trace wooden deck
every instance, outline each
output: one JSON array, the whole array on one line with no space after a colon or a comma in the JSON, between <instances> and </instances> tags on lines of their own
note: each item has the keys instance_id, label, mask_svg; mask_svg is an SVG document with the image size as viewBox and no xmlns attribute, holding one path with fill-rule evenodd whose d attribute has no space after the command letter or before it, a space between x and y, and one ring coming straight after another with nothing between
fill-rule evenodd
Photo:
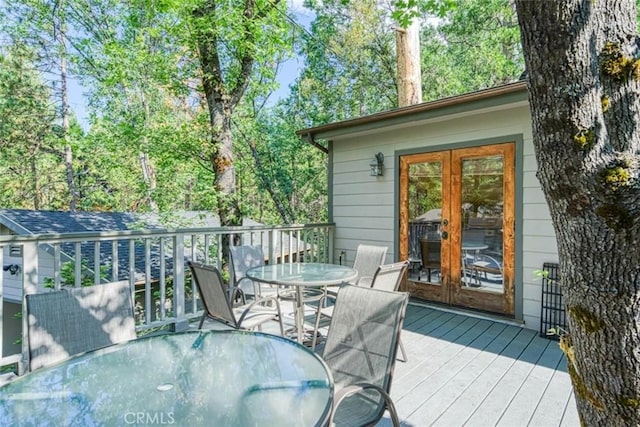
<instances>
[{"instance_id":1,"label":"wooden deck","mask_svg":"<svg viewBox=\"0 0 640 427\"><path fill-rule=\"evenodd\" d=\"M564 356L555 341L539 336L538 332L516 325L471 314L467 315L411 302L407 310L402 338L409 361L396 361L391 393L403 426L410 427L443 426L448 427L468 426L473 427L503 426L508 427L547 427L564 426L571 427L580 425ZM377 426L392 426L387 412ZM292 308L284 306L285 322L290 323ZM277 333L276 323L265 327L266 332ZM312 324L314 311L305 312L307 322Z\"/></svg>"},{"instance_id":2,"label":"wooden deck","mask_svg":"<svg viewBox=\"0 0 640 427\"><path fill-rule=\"evenodd\" d=\"M425 426L580 426L565 359L556 342L539 336L537 332L514 325L418 305L410 304L407 311L402 339L409 358L408 362L397 361L391 392L403 425L420 427ZM391 425L387 415L377 426Z\"/></svg>"}]
</instances>

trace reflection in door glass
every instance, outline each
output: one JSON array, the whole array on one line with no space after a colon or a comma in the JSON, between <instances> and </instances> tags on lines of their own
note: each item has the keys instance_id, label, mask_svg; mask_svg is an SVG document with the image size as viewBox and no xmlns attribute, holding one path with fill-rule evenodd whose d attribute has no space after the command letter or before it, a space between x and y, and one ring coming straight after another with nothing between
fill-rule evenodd
<instances>
[{"instance_id":1,"label":"reflection in door glass","mask_svg":"<svg viewBox=\"0 0 640 427\"><path fill-rule=\"evenodd\" d=\"M410 279L437 284L441 283L441 249L440 226L442 207L442 162L429 162L409 165L408 213L409 217L409 245Z\"/></svg>"},{"instance_id":2,"label":"reflection in door glass","mask_svg":"<svg viewBox=\"0 0 640 427\"><path fill-rule=\"evenodd\" d=\"M503 166L504 162L502 156L490 156L462 160L461 195L462 239L462 278L463 284L466 288L501 293L503 292Z\"/></svg>"}]
</instances>

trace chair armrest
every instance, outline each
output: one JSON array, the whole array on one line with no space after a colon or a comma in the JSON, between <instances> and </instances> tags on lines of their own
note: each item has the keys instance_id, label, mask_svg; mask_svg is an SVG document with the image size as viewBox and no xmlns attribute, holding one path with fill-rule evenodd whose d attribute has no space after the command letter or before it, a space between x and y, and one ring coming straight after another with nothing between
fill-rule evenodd
<instances>
[{"instance_id":1,"label":"chair armrest","mask_svg":"<svg viewBox=\"0 0 640 427\"><path fill-rule=\"evenodd\" d=\"M334 304L337 297L337 292L326 289L323 296L319 298L318 302L318 306L322 308L322 307L326 307L326 303L330 300L334 302Z\"/></svg>"},{"instance_id":2,"label":"chair armrest","mask_svg":"<svg viewBox=\"0 0 640 427\"><path fill-rule=\"evenodd\" d=\"M362 392L365 390L372 389L377 391L385 401L386 407L389 412L393 427L400 427L398 415L390 395L378 386L367 383L360 383L348 386L341 389L335 394L329 421L329 425L330 427L334 425L334 417L338 407L343 400L348 397Z\"/></svg>"},{"instance_id":3,"label":"chair armrest","mask_svg":"<svg viewBox=\"0 0 640 427\"><path fill-rule=\"evenodd\" d=\"M246 301L245 295L243 290L235 286L228 286L227 290L229 294L229 299L232 303L232 306L235 300L238 296L244 305Z\"/></svg>"},{"instance_id":4,"label":"chair armrest","mask_svg":"<svg viewBox=\"0 0 640 427\"><path fill-rule=\"evenodd\" d=\"M282 320L282 318L279 300L276 296L271 297L264 297L256 300L244 307L243 311L238 321L238 325L242 325L242 323L246 317L250 312L254 306L259 305L264 305L265 302L271 301L275 302L277 317ZM281 333L283 334L283 332L281 329Z\"/></svg>"},{"instance_id":5,"label":"chair armrest","mask_svg":"<svg viewBox=\"0 0 640 427\"><path fill-rule=\"evenodd\" d=\"M235 281L235 283L234 287L241 290L240 285L244 280L248 281L252 284L254 291L254 296L256 295L260 295L259 284L257 283L253 280L247 277L243 277ZM244 295L244 290L243 293Z\"/></svg>"}]
</instances>

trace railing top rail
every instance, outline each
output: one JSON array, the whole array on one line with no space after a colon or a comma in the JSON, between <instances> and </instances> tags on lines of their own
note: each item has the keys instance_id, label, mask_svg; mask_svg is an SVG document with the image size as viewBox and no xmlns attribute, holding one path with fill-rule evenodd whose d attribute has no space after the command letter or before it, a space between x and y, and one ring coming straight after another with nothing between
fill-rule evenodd
<instances>
[{"instance_id":1,"label":"railing top rail","mask_svg":"<svg viewBox=\"0 0 640 427\"><path fill-rule=\"evenodd\" d=\"M311 229L321 227L330 227L336 225L333 223L313 223L311 224L271 225L211 227L151 229L112 231L100 231L57 233L29 234L17 235L4 235L0 236L0 244L39 241L46 242L50 242L62 240L67 241L90 240L97 237L106 239L113 238L111 239L138 237L166 237L174 235L187 234L226 234L235 233L258 232L274 230L278 230L282 231Z\"/></svg>"}]
</instances>

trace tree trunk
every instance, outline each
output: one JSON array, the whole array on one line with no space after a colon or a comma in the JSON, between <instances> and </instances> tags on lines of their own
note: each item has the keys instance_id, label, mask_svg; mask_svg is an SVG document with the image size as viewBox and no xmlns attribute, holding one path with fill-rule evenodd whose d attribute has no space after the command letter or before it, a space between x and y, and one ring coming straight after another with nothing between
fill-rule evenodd
<instances>
[{"instance_id":1,"label":"tree trunk","mask_svg":"<svg viewBox=\"0 0 640 427\"><path fill-rule=\"evenodd\" d=\"M32 183L33 203L33 210L40 210L40 194L41 194L38 174L37 171L36 157L33 152L29 157L30 168L32 179L31 178Z\"/></svg>"},{"instance_id":2,"label":"tree trunk","mask_svg":"<svg viewBox=\"0 0 640 427\"><path fill-rule=\"evenodd\" d=\"M420 52L419 25L416 19L408 27L396 30L397 69L398 77L398 106L401 107L417 104L422 102L421 67L420 60Z\"/></svg>"},{"instance_id":3,"label":"tree trunk","mask_svg":"<svg viewBox=\"0 0 640 427\"><path fill-rule=\"evenodd\" d=\"M241 34L245 44L233 59L225 58L236 62L237 72L225 79L221 62L225 55L224 48L219 52L220 46L224 45L216 30L216 17L224 12L219 0L205 0L193 13L194 18L201 23L205 18L210 24L204 27L196 26L194 32L202 73L202 82L208 108L211 130L211 151L210 160L215 174L214 187L216 191L219 218L222 226L241 225L242 218L236 196L236 188L233 143L231 128L233 110L242 98L248 85L255 59L254 32L256 7L254 0L246 0L244 4L243 15L237 31Z\"/></svg>"},{"instance_id":4,"label":"tree trunk","mask_svg":"<svg viewBox=\"0 0 640 427\"><path fill-rule=\"evenodd\" d=\"M527 0L516 0L527 69L529 74L529 95L533 124L533 141L538 167L537 175L547 199L557 237L562 282L568 316L569 332L560 341L567 358L582 424L593 426L623 426L640 425L640 189L639 173L640 131L638 125L640 106L640 66L636 36L636 13L634 0L572 0L540 3Z\"/></svg>"},{"instance_id":5,"label":"tree trunk","mask_svg":"<svg viewBox=\"0 0 640 427\"><path fill-rule=\"evenodd\" d=\"M292 211L285 205L277 194L274 187L270 182L265 173L265 170L260 158L256 145L254 141L248 140L247 143L249 145L256 168L256 173L263 185L264 189L268 192L283 223L287 224L290 223L295 223L295 216Z\"/></svg>"},{"instance_id":6,"label":"tree trunk","mask_svg":"<svg viewBox=\"0 0 640 427\"><path fill-rule=\"evenodd\" d=\"M153 194L156 189L156 183L155 170L152 165L148 153L141 151L138 155L144 183L145 183L145 192L147 200L147 203L152 212L158 212L158 207L157 203L153 200Z\"/></svg>"},{"instance_id":7,"label":"tree trunk","mask_svg":"<svg viewBox=\"0 0 640 427\"><path fill-rule=\"evenodd\" d=\"M61 79L62 101L62 128L65 145L64 150L64 158L66 173L66 180L70 198L69 199L69 210L74 213L76 210L78 199L78 193L75 180L75 176L73 166L73 153L72 148L69 142L69 110L68 99L67 76L66 58L62 55L61 62Z\"/></svg>"},{"instance_id":8,"label":"tree trunk","mask_svg":"<svg viewBox=\"0 0 640 427\"><path fill-rule=\"evenodd\" d=\"M62 128L64 144L64 159L65 165L67 186L69 193L69 210L72 212L76 211L78 199L78 192L76 187L74 170L73 169L73 155L72 148L69 142L69 129L70 131L69 118L68 87L67 65L66 28L66 24L64 20L63 10L64 6L61 2L56 9L57 10L54 30L57 35L57 39L60 46L60 73L61 95L61 108Z\"/></svg>"},{"instance_id":9,"label":"tree trunk","mask_svg":"<svg viewBox=\"0 0 640 427\"><path fill-rule=\"evenodd\" d=\"M226 105L213 105L213 113L211 113L211 119L214 131L211 139L211 143L214 150L210 160L215 173L215 177L213 185L217 193L217 207L221 225L223 226L242 225L242 220L239 207L236 196L236 187L234 157L233 146L233 139L231 129L231 115L229 109Z\"/></svg>"}]
</instances>

